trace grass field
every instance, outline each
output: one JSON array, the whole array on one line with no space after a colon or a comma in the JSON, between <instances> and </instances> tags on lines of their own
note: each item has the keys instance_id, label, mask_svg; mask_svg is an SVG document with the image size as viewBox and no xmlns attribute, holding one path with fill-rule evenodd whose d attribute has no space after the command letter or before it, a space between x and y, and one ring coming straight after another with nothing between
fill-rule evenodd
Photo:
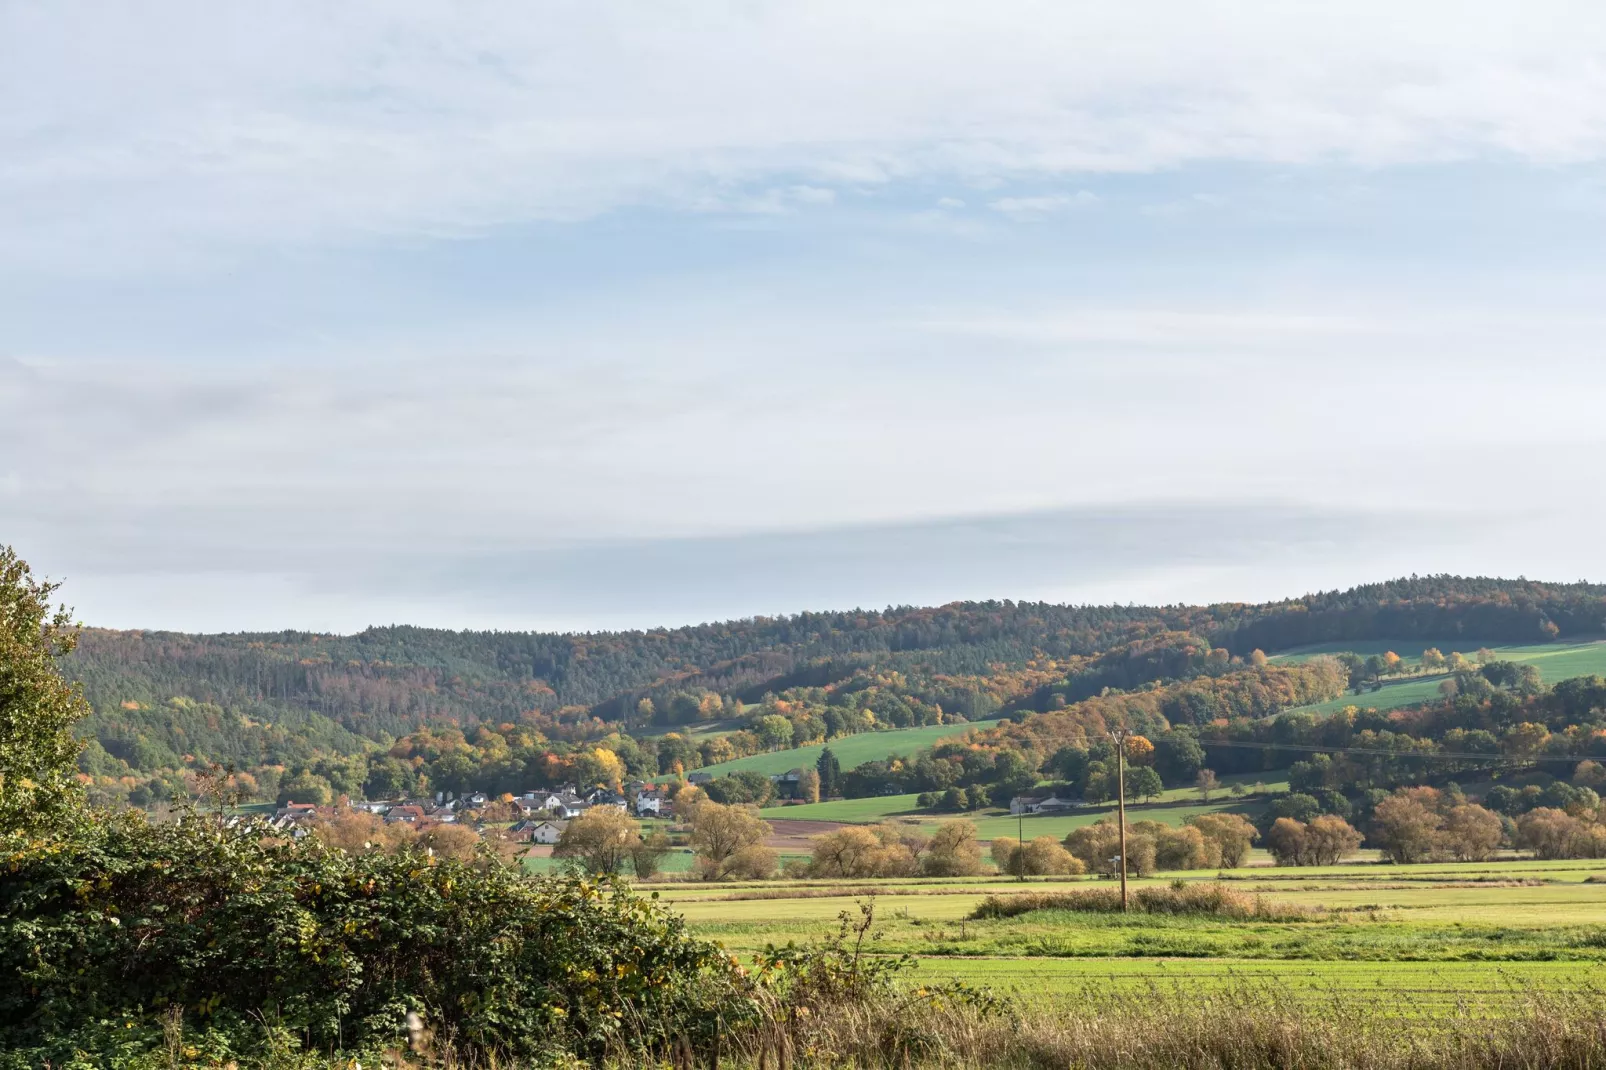
<instances>
[{"instance_id":1,"label":"grass field","mask_svg":"<svg viewBox=\"0 0 1606 1070\"><path fill-rule=\"evenodd\" d=\"M918 793L855 799L840 799L822 802L766 809L763 816L771 818L830 821L849 823L873 823L888 819L909 816L929 817L917 805Z\"/></svg>"},{"instance_id":2,"label":"grass field","mask_svg":"<svg viewBox=\"0 0 1606 1070\"><path fill-rule=\"evenodd\" d=\"M986 816L970 815L976 823L978 839L989 840L1001 837L1014 837L1020 832L1027 840L1046 835L1061 840L1074 829L1088 826L1115 814L1116 808L1113 804L1084 808L1070 813L1016 817L1003 812ZM1222 794L1207 805L1196 801L1186 804L1127 805L1127 822L1154 821L1178 827L1190 816L1223 811L1245 814L1253 820L1259 816L1265 804L1259 801L1238 802ZM941 815L946 820L954 815Z\"/></svg>"},{"instance_id":3,"label":"grass field","mask_svg":"<svg viewBox=\"0 0 1606 1070\"><path fill-rule=\"evenodd\" d=\"M1004 836L1015 837L1023 824L1026 838L1048 835L1061 839L1073 829L1094 823L1115 813L1115 804L1101 804L1066 813L1027 816L1020 820L998 807L964 814L939 813L919 810L917 793L881 797L843 800L767 809L763 815L768 819L787 819L860 823L874 823L885 820L916 820L927 827L960 817L976 822L980 839L987 840ZM1129 821L1152 820L1178 826L1191 815L1228 810L1256 818L1265 804L1257 799L1234 800L1224 789L1207 804L1201 803L1194 788L1178 788L1165 791L1153 803L1129 804ZM1255 774L1223 778L1223 784L1242 783L1248 788L1260 782ZM1267 792L1287 791L1287 781L1264 783Z\"/></svg>"},{"instance_id":4,"label":"grass field","mask_svg":"<svg viewBox=\"0 0 1606 1070\"><path fill-rule=\"evenodd\" d=\"M1182 996L1237 984L1262 984L1279 993L1312 1000L1330 1000L1336 996L1377 1000L1384 1011L1421 1014L1450 1011L1464 1003L1487 1007L1520 998L1529 987L1597 987L1604 979L1599 965L1575 962L1336 962L1300 963L1179 959L1153 961L1138 959L1003 959L963 960L927 958L920 961L915 976L927 982L958 980L989 987L1033 1005L1072 1004L1118 991L1140 994L1171 990Z\"/></svg>"},{"instance_id":5,"label":"grass field","mask_svg":"<svg viewBox=\"0 0 1606 1070\"><path fill-rule=\"evenodd\" d=\"M945 738L961 734L973 727L991 722L975 722L970 724L945 725L862 733L831 740L828 744L819 744L756 755L708 766L697 771L719 776L743 770L753 770L767 775L786 772L794 768L814 766L823 748L829 745L844 771L867 761L884 759L892 755L910 755Z\"/></svg>"},{"instance_id":6,"label":"grass field","mask_svg":"<svg viewBox=\"0 0 1606 1070\"><path fill-rule=\"evenodd\" d=\"M876 953L914 955L920 980L960 980L1018 994L1029 1004L1084 1001L1090 994L1167 989L1198 994L1214 987L1260 983L1298 1000L1373 995L1393 1013L1418 1014L1463 1005L1492 1006L1534 986L1606 986L1606 883L1586 883L1588 876L1606 877L1606 860L1574 862L1507 861L1409 866L1366 864L1303 869L1244 869L1225 874L1234 889L1313 910L1306 921L1237 921L1212 917L1102 914L1042 910L1002 919L972 920L969 916L986 895L1110 885L1095 878L1039 879L1025 885L1002 878L660 886L660 896L698 932L745 956L769 944L818 939L835 930L841 911L857 915L857 903L875 894L877 926ZM1135 888L1173 880L1209 881L1218 875L1195 872L1132 882Z\"/></svg>"},{"instance_id":7,"label":"grass field","mask_svg":"<svg viewBox=\"0 0 1606 1070\"><path fill-rule=\"evenodd\" d=\"M1074 829L1090 825L1116 812L1113 804L1087 807L1070 812L1017 818L998 808L966 813L942 813L917 810L915 794L871 799L845 800L764 810L765 819L799 819L861 823L911 819L929 827L960 818L976 823L979 838L1015 837L1022 827L1027 839L1045 835L1062 838ZM1151 820L1178 826L1189 816L1218 811L1238 812L1254 818L1265 804L1255 801L1240 802L1222 794L1206 805L1198 802L1169 804L1128 804L1128 821Z\"/></svg>"},{"instance_id":8,"label":"grass field","mask_svg":"<svg viewBox=\"0 0 1606 1070\"><path fill-rule=\"evenodd\" d=\"M1500 658L1538 666L1543 681L1550 684L1572 677L1606 673L1606 641L1599 640L1531 645L1497 645L1470 639L1460 638L1428 641L1363 641L1321 644L1282 653L1271 660L1298 662L1322 655L1351 651L1364 656L1392 650L1407 659L1416 659L1429 647L1436 647L1445 653L1459 651L1470 656L1482 647L1490 647ZM1332 712L1349 705L1381 709L1393 709L1431 701L1438 697L1438 687L1447 677L1443 675L1385 681L1381 691L1344 695L1334 700L1299 708L1307 712Z\"/></svg>"},{"instance_id":9,"label":"grass field","mask_svg":"<svg viewBox=\"0 0 1606 1070\"><path fill-rule=\"evenodd\" d=\"M690 849L673 849L663 858L661 866L663 874L687 874L693 869L694 855ZM525 872L536 874L549 874L563 872L566 866L565 860L549 857L535 857L527 856L521 859ZM788 860L799 856L782 853L777 855L779 863L784 865Z\"/></svg>"}]
</instances>

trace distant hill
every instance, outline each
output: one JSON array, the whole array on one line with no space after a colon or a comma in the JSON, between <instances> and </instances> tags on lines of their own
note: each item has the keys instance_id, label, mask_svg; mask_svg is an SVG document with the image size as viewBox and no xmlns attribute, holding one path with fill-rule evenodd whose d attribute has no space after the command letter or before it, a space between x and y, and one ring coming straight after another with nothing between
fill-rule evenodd
<instances>
[{"instance_id":1,"label":"distant hill","mask_svg":"<svg viewBox=\"0 0 1606 1070\"><path fill-rule=\"evenodd\" d=\"M1051 709L1093 694L1212 672L1212 661L1328 643L1473 637L1484 642L1531 643L1598 633L1606 626L1606 586L1430 575L1267 603L1200 606L1075 606L1001 601L803 614L643 631L585 633L463 632L400 626L371 628L350 637L298 632L212 635L87 629L67 669L81 681L96 714L85 726L108 756L97 774L181 767L199 760L294 767L321 755L348 756L430 725L536 723L547 739L602 731L597 722L639 729L646 718L660 726L735 714L769 694L813 693L817 714L854 692L865 710L882 704L880 724L907 727L992 716L1005 709Z\"/></svg>"}]
</instances>

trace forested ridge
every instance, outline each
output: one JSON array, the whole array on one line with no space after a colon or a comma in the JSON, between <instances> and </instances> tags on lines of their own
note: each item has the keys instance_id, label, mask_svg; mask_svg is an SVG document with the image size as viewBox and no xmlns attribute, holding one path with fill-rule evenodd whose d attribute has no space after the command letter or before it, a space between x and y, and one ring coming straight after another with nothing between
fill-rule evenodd
<instances>
[{"instance_id":1,"label":"forested ridge","mask_svg":"<svg viewBox=\"0 0 1606 1070\"><path fill-rule=\"evenodd\" d=\"M1014 710L1050 711L1110 691L1136 690L1159 682L1217 677L1257 650L1269 654L1313 643L1466 636L1469 649L1481 643L1534 642L1600 633L1606 623L1606 586L1429 575L1268 603L1200 606L1079 606L1003 601L802 614L641 631L594 633L463 632L403 626L376 627L348 636L295 632L210 635L86 628L68 665L95 711L82 730L95 738L81 763L88 775L125 785L157 771L177 772L203 761L282 771L358 754L428 726L472 733L476 726L520 725L540 743L575 744L703 720L747 717L752 743L737 737L736 747L771 745L754 714L789 718L793 742L882 727L957 722ZM683 754L675 760L687 768L711 756ZM1206 701L1198 687L1173 701Z\"/></svg>"}]
</instances>

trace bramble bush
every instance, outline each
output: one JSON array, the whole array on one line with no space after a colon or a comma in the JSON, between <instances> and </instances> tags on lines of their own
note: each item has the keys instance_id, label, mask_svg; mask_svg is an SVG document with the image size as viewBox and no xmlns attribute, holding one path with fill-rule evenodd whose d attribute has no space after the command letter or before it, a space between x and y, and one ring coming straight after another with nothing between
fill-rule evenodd
<instances>
[{"instance_id":1,"label":"bramble bush","mask_svg":"<svg viewBox=\"0 0 1606 1070\"><path fill-rule=\"evenodd\" d=\"M689 937L681 920L618 884L573 878L526 879L486 848L475 858L449 859L419 848L339 850L316 836L287 840L252 822L232 828L192 810L173 823L150 824L141 813L89 810L73 777L77 744L70 727L88 708L56 666L75 640L68 611L49 605L55 586L38 581L8 546L0 549L0 1067L128 1067L296 1061L294 1054L354 1056L407 1043L416 1049L433 1043L469 1057L537 1062L651 1061L717 1051L722 1031L759 1013L753 986L716 945Z\"/></svg>"},{"instance_id":2,"label":"bramble bush","mask_svg":"<svg viewBox=\"0 0 1606 1070\"><path fill-rule=\"evenodd\" d=\"M172 1042L173 1023L182 1019L187 1049L217 1061L258 1058L273 1037L307 1052L369 1053L404 1043L408 1013L418 1014L433 1037L457 1051L530 1061L660 1056L671 1051L707 1051L755 1008L739 969L717 946L688 936L680 919L619 885L576 878L528 879L501 865L436 859L421 853L341 852L316 842L274 840L255 827L223 829L197 816L165 825L148 824L140 815L106 816L53 837L13 832L0 837L0 1000L0 1067L133 1065Z\"/></svg>"}]
</instances>

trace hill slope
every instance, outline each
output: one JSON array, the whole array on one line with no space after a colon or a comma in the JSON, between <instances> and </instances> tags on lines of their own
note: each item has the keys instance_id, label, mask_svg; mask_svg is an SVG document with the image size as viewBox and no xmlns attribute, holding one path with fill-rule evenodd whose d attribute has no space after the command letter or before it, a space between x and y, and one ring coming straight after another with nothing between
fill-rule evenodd
<instances>
[{"instance_id":1,"label":"hill slope","mask_svg":"<svg viewBox=\"0 0 1606 1070\"><path fill-rule=\"evenodd\" d=\"M450 726L470 737L479 725L526 726L528 748L592 745L616 732L640 734L720 719L746 725L723 743L695 735L661 745L637 763L642 772L715 764L776 748L758 722L780 716L791 726L768 726L797 745L880 728L920 728L988 718L1012 710L1053 710L1101 693L1224 674L1257 649L1270 654L1325 642L1337 648L1472 635L1487 643L1531 644L1597 633L1606 619L1606 586L1438 576L1412 578L1259 605L1167 606L1070 606L1002 601L805 614L645 631L578 634L449 631L407 627L372 628L351 637L302 633L204 635L88 629L68 668L82 683L96 714L85 726L98 742L86 757L85 771L108 783L160 773L170 779L202 760L225 761L247 769L293 770L350 758L428 726ZM439 737L408 752L416 763L437 761L450 738ZM330 767L319 774L336 784L342 777Z\"/></svg>"}]
</instances>

